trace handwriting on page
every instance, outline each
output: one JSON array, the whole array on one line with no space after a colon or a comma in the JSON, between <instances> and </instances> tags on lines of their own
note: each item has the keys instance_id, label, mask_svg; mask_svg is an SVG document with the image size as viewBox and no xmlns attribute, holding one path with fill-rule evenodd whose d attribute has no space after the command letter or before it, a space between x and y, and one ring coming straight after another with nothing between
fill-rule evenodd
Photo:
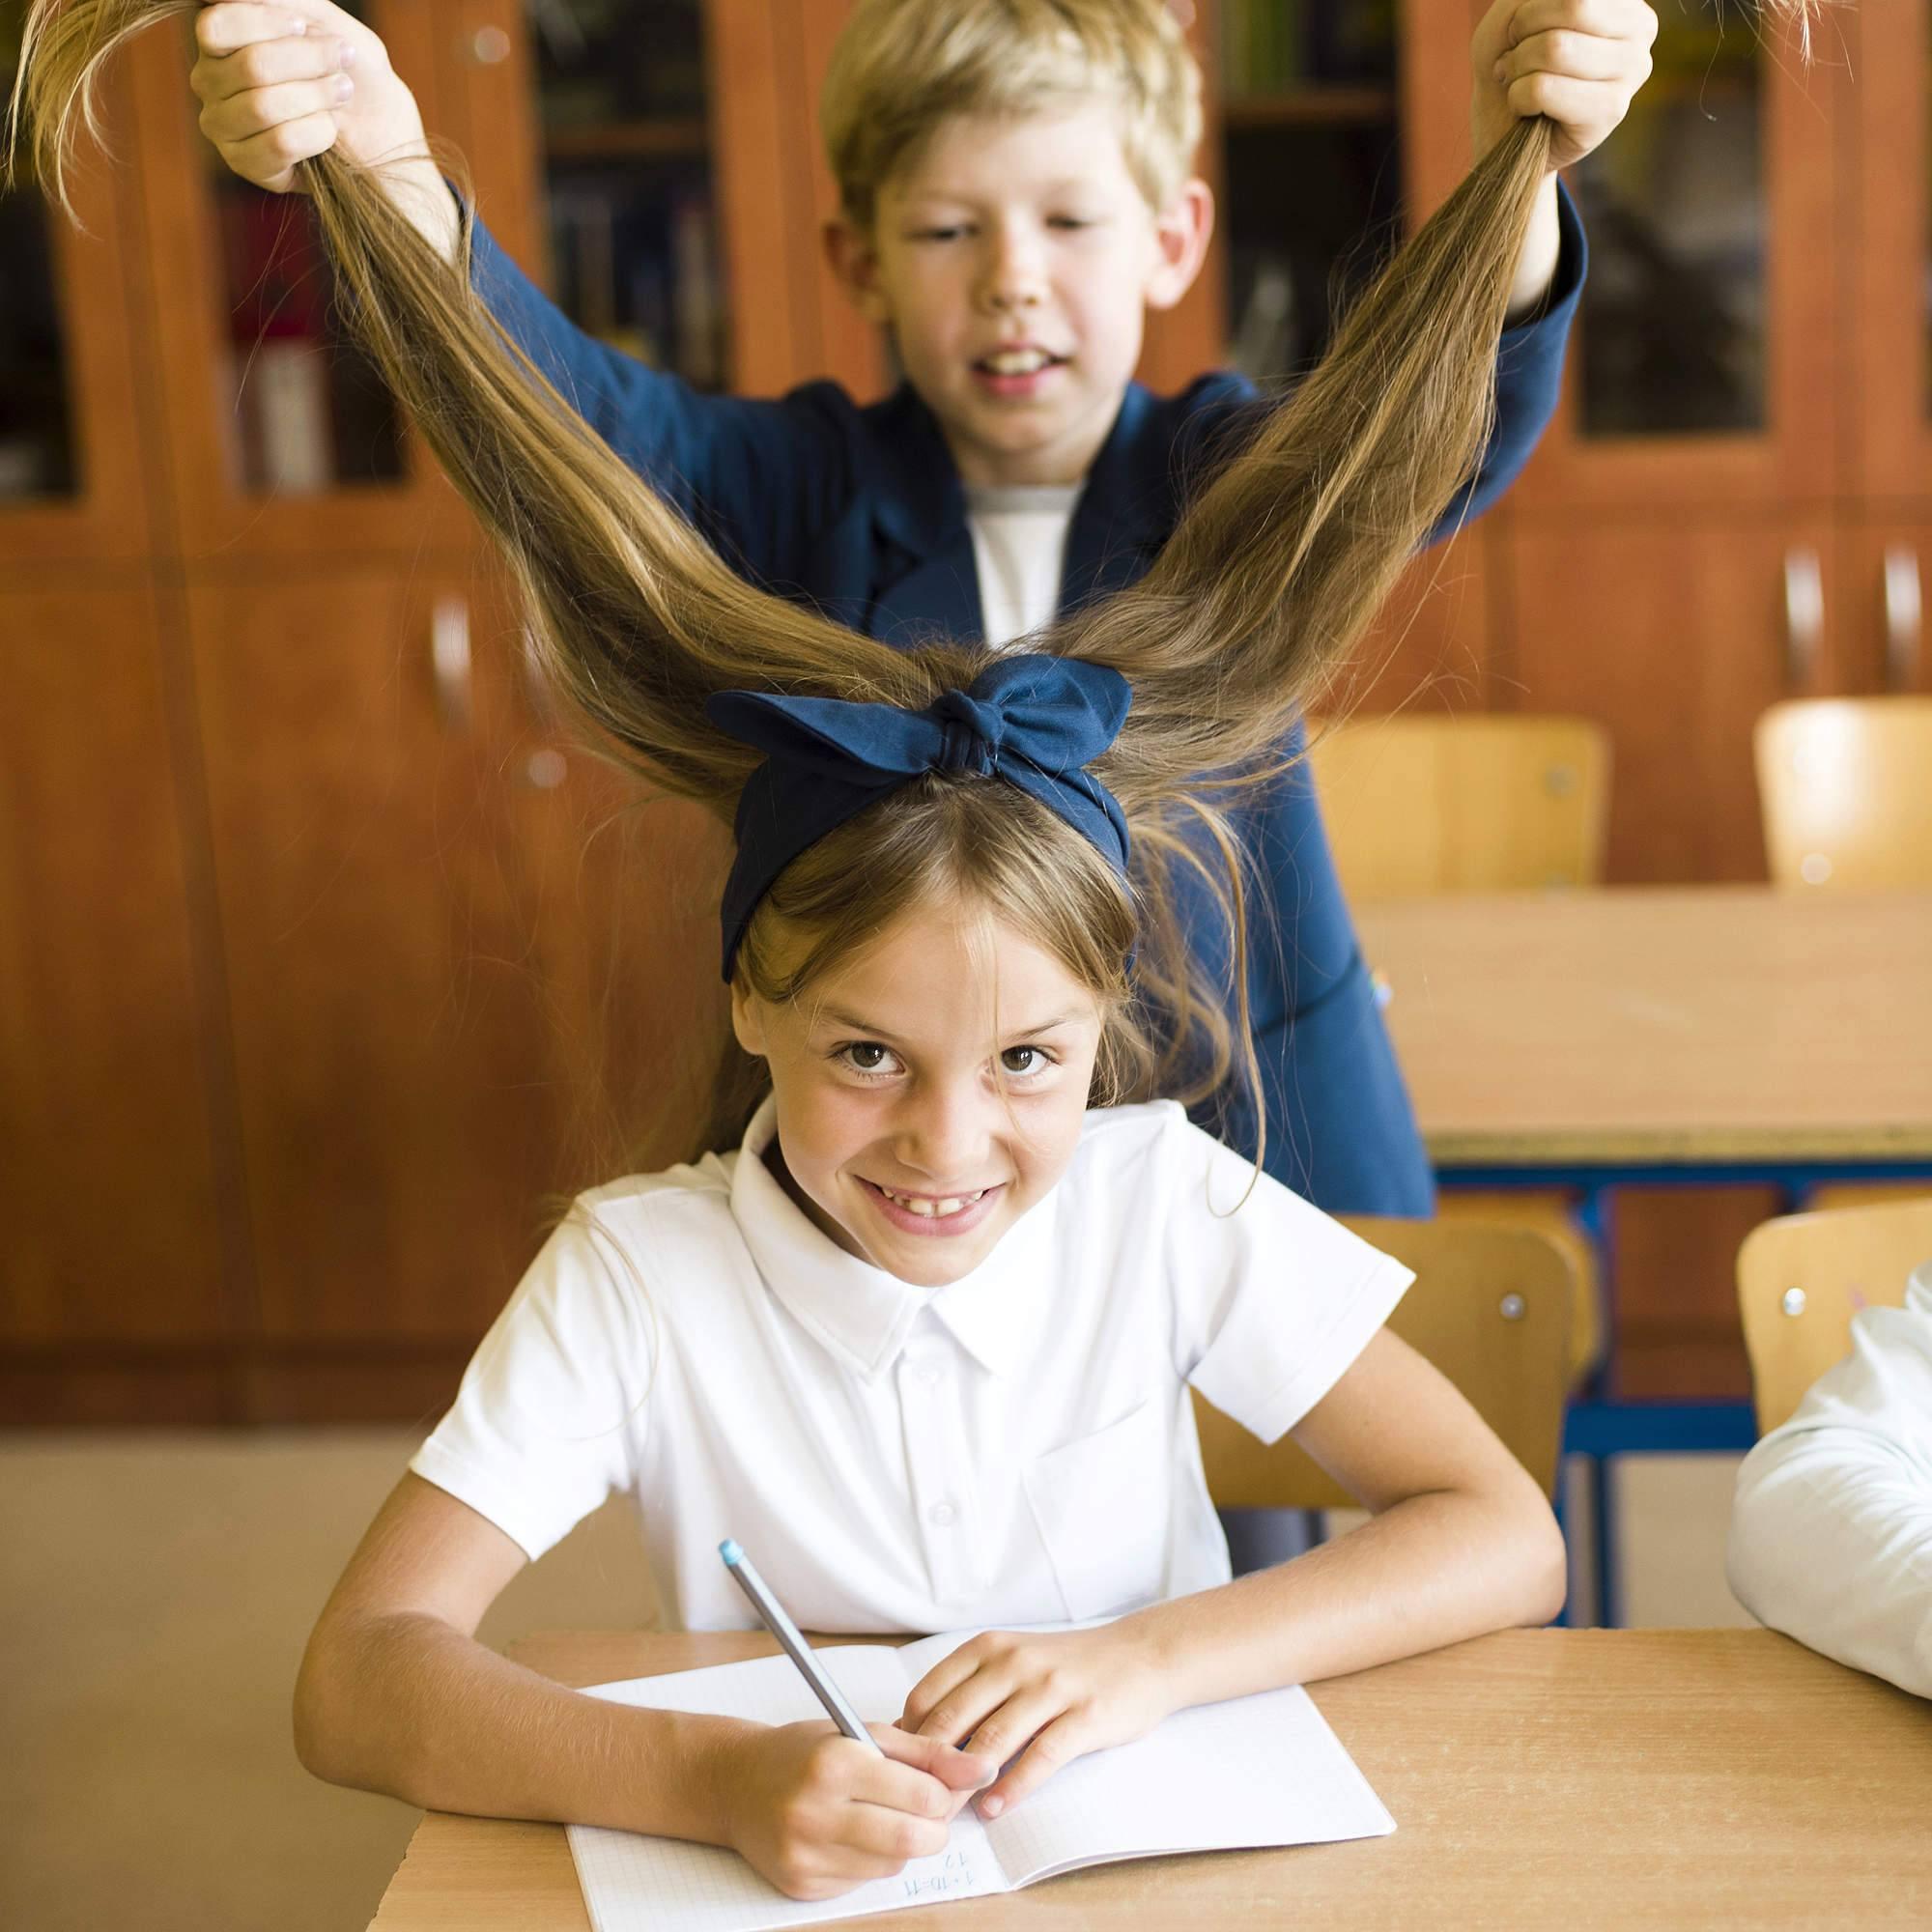
<instances>
[{"instance_id":1,"label":"handwriting on page","mask_svg":"<svg viewBox=\"0 0 1932 1932\"><path fill-rule=\"evenodd\" d=\"M963 1848L950 1848L935 1858L912 1862L899 1876L904 1901L909 1904L934 1898L971 1895L984 1889L978 1874L970 1850Z\"/></svg>"}]
</instances>

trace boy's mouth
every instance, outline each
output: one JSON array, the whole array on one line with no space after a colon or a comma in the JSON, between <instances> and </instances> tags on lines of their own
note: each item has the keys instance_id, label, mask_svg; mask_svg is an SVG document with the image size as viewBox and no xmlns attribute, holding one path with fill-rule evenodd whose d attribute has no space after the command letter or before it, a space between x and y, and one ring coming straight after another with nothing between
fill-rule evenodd
<instances>
[{"instance_id":1,"label":"boy's mouth","mask_svg":"<svg viewBox=\"0 0 1932 1932\"><path fill-rule=\"evenodd\" d=\"M996 397L1024 398L1036 394L1051 380L1052 374L1069 359L1034 345L999 349L978 358L971 366L978 386Z\"/></svg>"}]
</instances>

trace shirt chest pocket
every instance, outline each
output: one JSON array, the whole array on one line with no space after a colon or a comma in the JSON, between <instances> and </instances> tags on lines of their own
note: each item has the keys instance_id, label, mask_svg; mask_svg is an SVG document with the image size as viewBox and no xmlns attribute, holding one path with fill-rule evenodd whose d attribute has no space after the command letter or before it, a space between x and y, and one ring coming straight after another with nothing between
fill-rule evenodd
<instances>
[{"instance_id":1,"label":"shirt chest pocket","mask_svg":"<svg viewBox=\"0 0 1932 1932\"><path fill-rule=\"evenodd\" d=\"M1070 1441L1031 1462L1023 1476L1027 1498L1069 1616L1077 1620L1120 1613L1157 1599L1164 1591L1171 1509L1171 1447L1167 1416L1158 1398L1152 1398L1102 1430Z\"/></svg>"}]
</instances>

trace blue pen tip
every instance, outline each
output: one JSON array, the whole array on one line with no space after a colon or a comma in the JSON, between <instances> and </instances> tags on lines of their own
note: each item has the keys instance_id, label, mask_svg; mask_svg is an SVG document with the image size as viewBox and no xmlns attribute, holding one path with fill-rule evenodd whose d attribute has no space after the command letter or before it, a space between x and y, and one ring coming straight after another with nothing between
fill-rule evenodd
<instances>
[{"instance_id":1,"label":"blue pen tip","mask_svg":"<svg viewBox=\"0 0 1932 1932\"><path fill-rule=\"evenodd\" d=\"M719 1547L721 1557L727 1566L735 1566L743 1560L743 1550L733 1539L725 1539Z\"/></svg>"}]
</instances>

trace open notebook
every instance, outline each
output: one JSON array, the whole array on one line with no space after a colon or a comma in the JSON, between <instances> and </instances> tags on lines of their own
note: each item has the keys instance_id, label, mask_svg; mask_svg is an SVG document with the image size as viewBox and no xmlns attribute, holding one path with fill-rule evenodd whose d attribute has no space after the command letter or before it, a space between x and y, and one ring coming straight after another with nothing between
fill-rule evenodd
<instances>
[{"instance_id":1,"label":"open notebook","mask_svg":"<svg viewBox=\"0 0 1932 1932\"><path fill-rule=\"evenodd\" d=\"M828 1901L803 1904L777 1891L733 1851L598 1828L571 1827L569 1840L595 1932L730 1932L815 1923L953 1898L1007 1891L1079 1866L1159 1854L1322 1842L1388 1833L1395 1823L1303 1690L1295 1687L1177 1713L1142 1740L1076 1760L1012 1811L987 1824L969 1806L953 1821L947 1851ZM824 1716L791 1661L779 1657L598 1687L589 1693L637 1706L732 1716L777 1724ZM910 1688L937 1662L976 1633L939 1634L903 1647L838 1646L820 1653L854 1707L868 1720L896 1720Z\"/></svg>"}]
</instances>

